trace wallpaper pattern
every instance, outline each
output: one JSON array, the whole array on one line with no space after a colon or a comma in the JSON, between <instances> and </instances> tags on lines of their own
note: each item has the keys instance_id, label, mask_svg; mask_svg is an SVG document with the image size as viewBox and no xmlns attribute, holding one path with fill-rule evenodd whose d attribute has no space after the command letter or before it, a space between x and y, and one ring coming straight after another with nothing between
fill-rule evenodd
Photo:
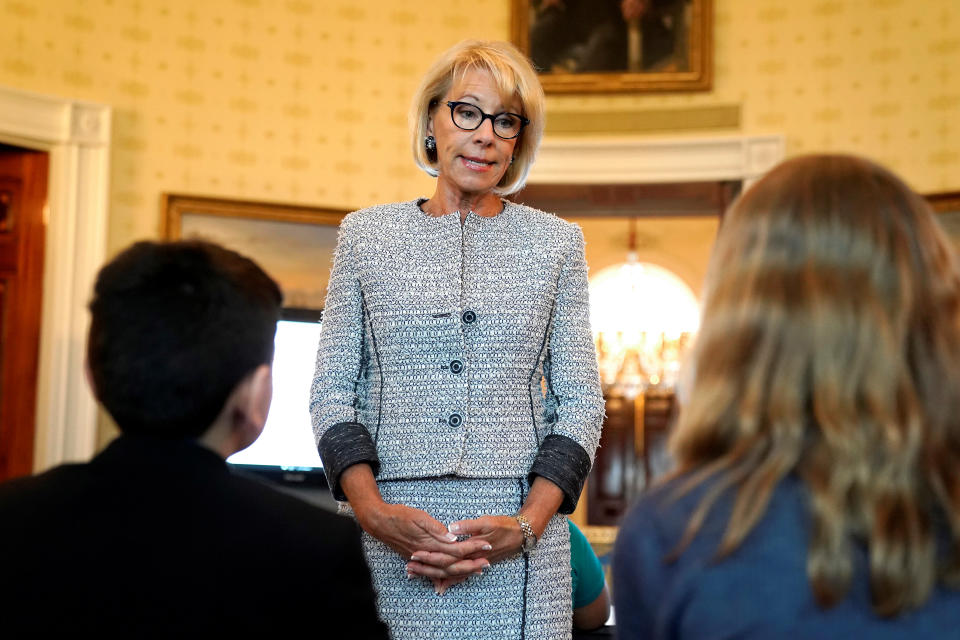
<instances>
[{"instance_id":1,"label":"wallpaper pattern","mask_svg":"<svg viewBox=\"0 0 960 640\"><path fill-rule=\"evenodd\" d=\"M158 236L160 229L159 194L168 191L352 208L431 193L431 180L414 168L408 153L406 110L419 78L436 54L463 37L502 38L509 36L509 0L448 0L426 3L362 0L0 0L0 85L111 104L115 110L109 241L111 253L137 238ZM960 5L954 0L811 0L791 4L776 0L716 0L716 75L714 91L703 93L550 97L550 106L564 111L641 109L740 104L743 133L785 133L790 154L819 150L847 151L871 155L900 172L920 191L960 190Z\"/></svg>"}]
</instances>

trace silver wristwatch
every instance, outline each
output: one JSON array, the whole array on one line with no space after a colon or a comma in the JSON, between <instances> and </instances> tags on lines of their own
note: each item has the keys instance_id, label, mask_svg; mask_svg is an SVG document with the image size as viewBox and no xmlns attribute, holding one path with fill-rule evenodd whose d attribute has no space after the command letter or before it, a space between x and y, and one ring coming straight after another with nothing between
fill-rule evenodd
<instances>
[{"instance_id":1,"label":"silver wristwatch","mask_svg":"<svg viewBox=\"0 0 960 640\"><path fill-rule=\"evenodd\" d=\"M532 551L537 544L538 540L529 521L526 516L520 513L516 513L513 517L518 523L521 529L523 536L523 542L522 547L523 553L528 553Z\"/></svg>"}]
</instances>

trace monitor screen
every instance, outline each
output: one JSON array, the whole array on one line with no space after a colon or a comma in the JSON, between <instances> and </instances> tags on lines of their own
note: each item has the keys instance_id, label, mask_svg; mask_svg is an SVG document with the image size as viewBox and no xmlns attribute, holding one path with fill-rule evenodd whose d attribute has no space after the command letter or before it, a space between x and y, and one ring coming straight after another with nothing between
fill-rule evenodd
<instances>
[{"instance_id":1,"label":"monitor screen","mask_svg":"<svg viewBox=\"0 0 960 640\"><path fill-rule=\"evenodd\" d=\"M276 331L273 370L273 396L266 424L261 436L249 447L228 457L228 462L245 471L254 472L285 483L300 484L324 484L322 465L314 440L309 411L309 393L314 374L316 354L319 338L321 312L317 310L284 309Z\"/></svg>"}]
</instances>

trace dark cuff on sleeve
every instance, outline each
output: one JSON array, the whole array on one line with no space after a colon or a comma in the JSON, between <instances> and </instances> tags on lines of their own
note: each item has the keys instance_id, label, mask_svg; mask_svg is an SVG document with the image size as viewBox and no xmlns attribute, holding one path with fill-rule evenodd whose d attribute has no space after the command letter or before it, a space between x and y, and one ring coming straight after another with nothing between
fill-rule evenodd
<instances>
[{"instance_id":1,"label":"dark cuff on sleeve","mask_svg":"<svg viewBox=\"0 0 960 640\"><path fill-rule=\"evenodd\" d=\"M334 425L327 430L319 441L318 450L329 485L335 499L341 501L347 500L340 485L340 474L350 466L364 462L370 464L375 476L379 471L380 464L375 445L368 431L362 424L354 422L343 422Z\"/></svg>"},{"instance_id":2,"label":"dark cuff on sleeve","mask_svg":"<svg viewBox=\"0 0 960 640\"><path fill-rule=\"evenodd\" d=\"M589 456L582 446L569 437L551 433L543 441L528 475L529 481L532 485L535 476L541 476L557 485L564 492L564 499L558 513L565 514L572 513L575 509L584 484L591 468L591 464Z\"/></svg>"}]
</instances>

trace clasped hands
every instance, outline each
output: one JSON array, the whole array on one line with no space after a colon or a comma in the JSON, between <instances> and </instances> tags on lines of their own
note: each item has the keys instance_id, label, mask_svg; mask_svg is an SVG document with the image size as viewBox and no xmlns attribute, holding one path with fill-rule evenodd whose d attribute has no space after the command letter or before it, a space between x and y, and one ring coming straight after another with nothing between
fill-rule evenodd
<instances>
[{"instance_id":1,"label":"clasped hands","mask_svg":"<svg viewBox=\"0 0 960 640\"><path fill-rule=\"evenodd\" d=\"M522 550L523 534L518 522L510 516L488 516L451 523L450 529L424 511L403 505L381 502L377 508L355 514L362 528L408 560L406 567L408 577L422 576L430 579L437 594L442 595L450 586L465 581L472 575L479 575L494 563L514 555Z\"/></svg>"}]
</instances>

